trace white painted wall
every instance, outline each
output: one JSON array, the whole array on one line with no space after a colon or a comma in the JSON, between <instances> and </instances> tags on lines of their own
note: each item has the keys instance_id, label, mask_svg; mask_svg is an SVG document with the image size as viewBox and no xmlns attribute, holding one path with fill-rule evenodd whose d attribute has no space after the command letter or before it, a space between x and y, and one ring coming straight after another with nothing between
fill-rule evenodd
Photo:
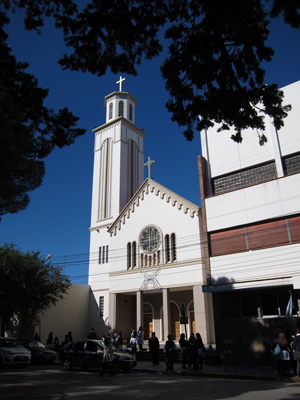
<instances>
[{"instance_id":1,"label":"white painted wall","mask_svg":"<svg viewBox=\"0 0 300 400\"><path fill-rule=\"evenodd\" d=\"M266 280L278 279L277 284L284 284L284 281L278 281L300 275L299 264L300 266L300 244L290 245L251 251L215 257L211 257L211 267L212 277L215 283L240 283L250 281L255 285L257 281L264 280L263 285L268 286ZM291 280L286 281L291 284Z\"/></svg>"},{"instance_id":2,"label":"white painted wall","mask_svg":"<svg viewBox=\"0 0 300 400\"><path fill-rule=\"evenodd\" d=\"M233 129L227 131L217 132L219 125L216 124L213 128L208 129L207 134L201 131L201 146L203 150L203 156L210 162L211 177L216 177L222 175L258 164L273 160L278 146L276 138L276 131L269 117L265 117L266 125L266 129L264 133L268 137L268 142L263 146L258 145L258 133L263 133L255 130L249 129L243 131L243 140L242 144L238 144L231 139L231 135L235 133ZM300 106L300 81L282 88L285 94L284 104L292 104L292 109L288 116L284 121L284 127L278 131L278 135L280 143L280 150L283 156L300 151L300 128L299 124ZM207 145L209 150L209 156L206 151Z\"/></svg>"},{"instance_id":3,"label":"white painted wall","mask_svg":"<svg viewBox=\"0 0 300 400\"><path fill-rule=\"evenodd\" d=\"M295 174L278 179L220 195L214 196L205 200L206 205L207 217L208 231L214 231L251 223L262 220L265 220L299 212L300 208L299 206L300 190L299 174Z\"/></svg>"},{"instance_id":4,"label":"white painted wall","mask_svg":"<svg viewBox=\"0 0 300 400\"><path fill-rule=\"evenodd\" d=\"M131 213L129 219L125 218L125 224L121 224L121 229L117 231L116 236L112 236L111 247L112 253L117 255L110 260L110 272L127 271L127 243L136 241L137 245L137 249L139 249L139 236L143 228L148 225L154 225L160 229L162 238L167 234L171 235L172 233L176 233L177 255L177 263L187 263L191 260L199 260L201 257L199 220L198 216L190 217L189 211L186 215L183 210L178 210L177 205L174 206L152 192L144 196L144 200L140 200L140 205L136 207L134 213ZM161 250L161 257L163 257L164 243L162 242L159 250ZM138 252L137 258L140 253Z\"/></svg>"}]
</instances>

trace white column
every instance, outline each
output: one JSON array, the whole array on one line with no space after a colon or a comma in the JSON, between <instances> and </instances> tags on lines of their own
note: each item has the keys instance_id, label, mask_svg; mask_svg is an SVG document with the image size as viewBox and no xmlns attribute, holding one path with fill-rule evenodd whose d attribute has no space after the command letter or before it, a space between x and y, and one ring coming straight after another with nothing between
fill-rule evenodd
<instances>
[{"instance_id":1,"label":"white column","mask_svg":"<svg viewBox=\"0 0 300 400\"><path fill-rule=\"evenodd\" d=\"M139 330L137 329L141 326L143 326L143 293L142 291L138 291L136 295L136 313L137 311L136 320L137 324L136 329Z\"/></svg>"},{"instance_id":2,"label":"white column","mask_svg":"<svg viewBox=\"0 0 300 400\"><path fill-rule=\"evenodd\" d=\"M205 345L208 344L215 343L214 322L213 310L212 305L212 295L209 293L203 293L201 285L195 285L193 288L194 308L195 320L195 333L199 332L202 338Z\"/></svg>"},{"instance_id":3,"label":"white column","mask_svg":"<svg viewBox=\"0 0 300 400\"><path fill-rule=\"evenodd\" d=\"M110 293L109 296L109 324L112 329L116 329L116 308L117 310L116 303L117 303L116 298L116 294L114 293Z\"/></svg>"},{"instance_id":4,"label":"white column","mask_svg":"<svg viewBox=\"0 0 300 400\"><path fill-rule=\"evenodd\" d=\"M163 338L166 342L168 334L170 334L171 325L170 320L170 308L169 293L169 289L163 289Z\"/></svg>"}]
</instances>

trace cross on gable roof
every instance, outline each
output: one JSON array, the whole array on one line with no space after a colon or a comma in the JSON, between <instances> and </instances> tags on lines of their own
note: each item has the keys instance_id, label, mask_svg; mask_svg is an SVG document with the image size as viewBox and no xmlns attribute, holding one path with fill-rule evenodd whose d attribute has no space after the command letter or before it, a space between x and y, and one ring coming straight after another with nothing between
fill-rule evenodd
<instances>
[{"instance_id":1,"label":"cross on gable roof","mask_svg":"<svg viewBox=\"0 0 300 400\"><path fill-rule=\"evenodd\" d=\"M151 179L147 178L140 187L135 194L127 204L108 230L111 235L116 235L118 230L120 230L123 224L125 224L126 218L129 218L130 213L134 213L134 208L140 206L141 204L140 200L143 200L145 195L147 195L151 193L155 193L161 200L166 202L175 207L176 204L178 210L183 212L188 215L192 218L201 214L201 208L198 206L173 192L162 185Z\"/></svg>"}]
</instances>

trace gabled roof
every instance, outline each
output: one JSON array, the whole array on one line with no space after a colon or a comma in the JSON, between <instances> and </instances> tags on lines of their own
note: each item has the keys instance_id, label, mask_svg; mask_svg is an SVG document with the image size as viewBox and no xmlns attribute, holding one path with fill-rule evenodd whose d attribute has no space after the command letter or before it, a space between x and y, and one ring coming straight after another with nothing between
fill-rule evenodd
<instances>
[{"instance_id":1,"label":"gabled roof","mask_svg":"<svg viewBox=\"0 0 300 400\"><path fill-rule=\"evenodd\" d=\"M174 207L176 206L179 211L182 210L192 218L199 216L201 212L201 208L193 203L178 195L152 179L147 178L124 208L117 218L113 223L108 230L108 233L116 235L117 231L121 229L122 224L125 224L125 220L130 217L130 213L134 213L135 208L140 206L141 202L144 198L144 197L150 193L155 193L159 198Z\"/></svg>"}]
</instances>

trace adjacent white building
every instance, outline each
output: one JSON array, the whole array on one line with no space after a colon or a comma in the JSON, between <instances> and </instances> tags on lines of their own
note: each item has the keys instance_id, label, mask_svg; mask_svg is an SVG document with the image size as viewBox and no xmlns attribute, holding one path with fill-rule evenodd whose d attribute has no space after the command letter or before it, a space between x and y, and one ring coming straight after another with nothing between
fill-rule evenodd
<instances>
[{"instance_id":1,"label":"adjacent white building","mask_svg":"<svg viewBox=\"0 0 300 400\"><path fill-rule=\"evenodd\" d=\"M284 127L277 131L269 118L266 118L266 134L268 141L264 146L259 146L259 135L263 132L248 130L243 131L243 144L235 143L230 137L234 131L217 132L217 126L201 133L202 157L199 157L199 169L203 222L203 231L206 238L204 254L207 283L202 290L213 294L214 311L217 341L247 337L248 346L255 346L264 353L266 337L273 337L278 327L289 328L284 317L290 294L292 291L296 315L300 295L300 112L300 81L283 88L285 96L284 103L292 105L292 110L284 122Z\"/></svg>"},{"instance_id":2,"label":"adjacent white building","mask_svg":"<svg viewBox=\"0 0 300 400\"><path fill-rule=\"evenodd\" d=\"M122 330L124 340L130 336L130 328L143 326L146 340L154 330L159 338L164 341L169 333L178 340L181 332L200 332L205 342L213 340L214 329L209 322L209 316L212 316L211 294L203 293L202 287L205 282L203 271L201 233L201 208L192 203L151 179L150 175L144 181L144 137L146 133L135 125L136 99L129 93L122 91L122 76L119 90L105 97L106 122L94 130L95 136L93 184L90 247L89 283L99 307L99 318L108 328ZM184 314L188 318L185 325L180 317ZM149 157L147 165L150 172L152 162ZM97 321L93 322L95 329L97 329Z\"/></svg>"}]
</instances>

